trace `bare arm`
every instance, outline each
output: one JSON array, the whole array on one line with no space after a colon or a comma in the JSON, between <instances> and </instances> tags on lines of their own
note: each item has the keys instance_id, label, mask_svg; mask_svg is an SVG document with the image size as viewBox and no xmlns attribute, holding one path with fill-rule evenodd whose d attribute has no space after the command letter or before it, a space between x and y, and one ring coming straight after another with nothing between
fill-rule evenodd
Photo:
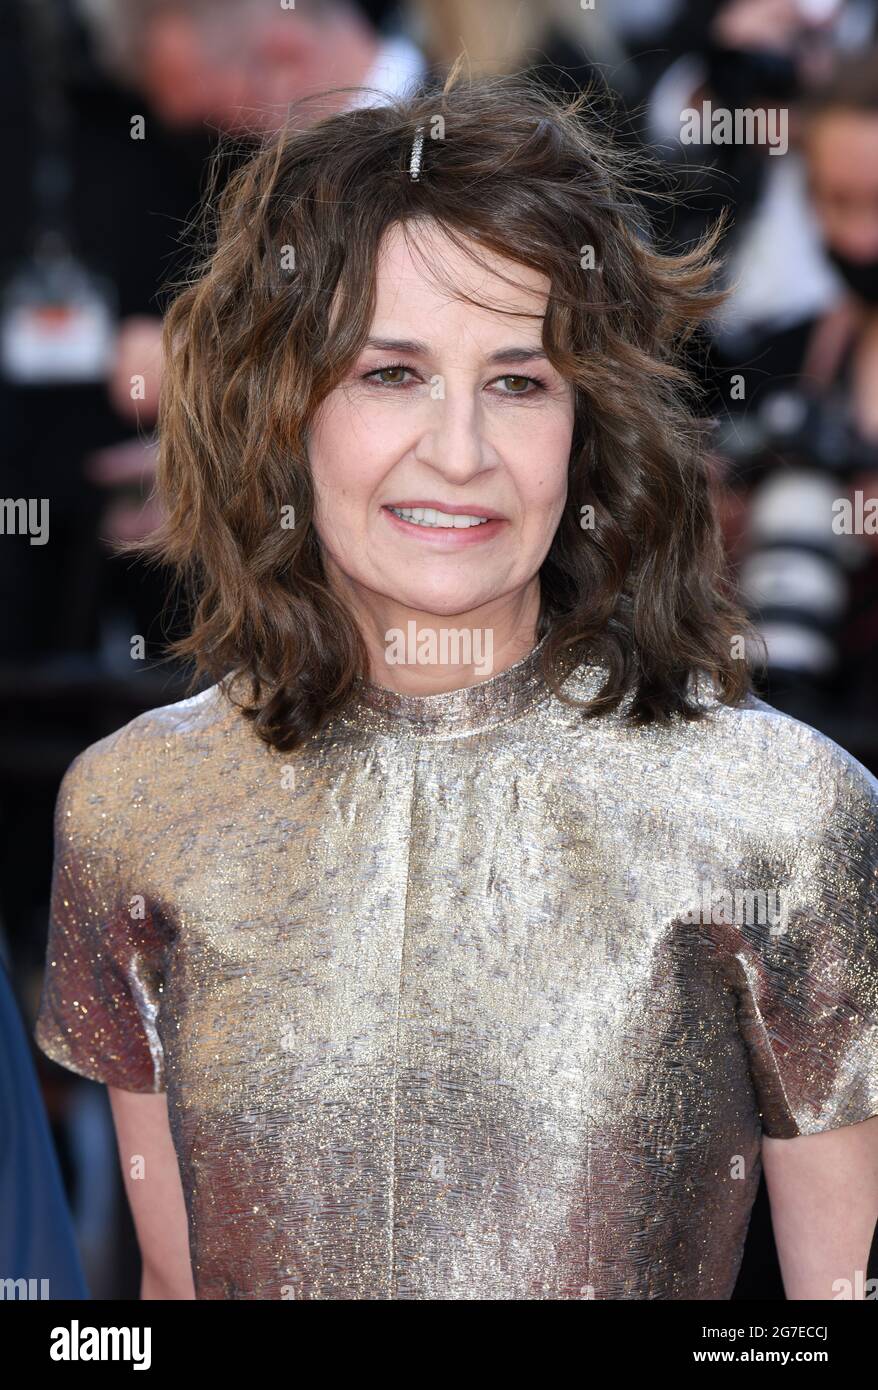
<instances>
[{"instance_id":1,"label":"bare arm","mask_svg":"<svg viewBox=\"0 0 878 1390\"><path fill-rule=\"evenodd\" d=\"M166 1094L138 1093L108 1087L125 1187L138 1239L142 1261L141 1299L183 1300L195 1297L188 1242L188 1225L178 1164L169 1127Z\"/></svg>"},{"instance_id":2,"label":"bare arm","mask_svg":"<svg viewBox=\"0 0 878 1390\"><path fill-rule=\"evenodd\" d=\"M852 1292L846 1296L863 1299L868 1258L878 1216L878 1115L861 1123L788 1140L763 1137L762 1154L776 1243L786 1295L789 1300L830 1300L840 1296L834 1281L849 1280Z\"/></svg>"}]
</instances>

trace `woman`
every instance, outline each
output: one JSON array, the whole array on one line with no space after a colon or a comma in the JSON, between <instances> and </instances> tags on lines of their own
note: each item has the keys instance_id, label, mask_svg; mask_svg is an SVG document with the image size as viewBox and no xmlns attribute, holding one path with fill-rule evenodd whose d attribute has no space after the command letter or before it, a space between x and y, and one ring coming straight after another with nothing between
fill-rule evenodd
<instances>
[{"instance_id":1,"label":"woman","mask_svg":"<svg viewBox=\"0 0 878 1390\"><path fill-rule=\"evenodd\" d=\"M143 1297L238 1299L729 1299L762 1163L766 1166L788 1296L832 1298L864 1268L875 1218L878 1133L878 782L839 746L753 697L743 647L747 625L726 592L701 443L673 350L714 303L708 246L679 259L661 256L639 232L617 159L578 112L513 79L451 79L443 91L340 115L267 146L224 189L211 255L167 315L159 483L168 516L150 551L185 573L197 594L191 633L180 645L215 682L191 698L141 715L76 758L59 792L51 941L36 1040L51 1057L110 1086L122 1157L143 1155L146 1179L128 1182L144 1260Z\"/></svg>"}]
</instances>

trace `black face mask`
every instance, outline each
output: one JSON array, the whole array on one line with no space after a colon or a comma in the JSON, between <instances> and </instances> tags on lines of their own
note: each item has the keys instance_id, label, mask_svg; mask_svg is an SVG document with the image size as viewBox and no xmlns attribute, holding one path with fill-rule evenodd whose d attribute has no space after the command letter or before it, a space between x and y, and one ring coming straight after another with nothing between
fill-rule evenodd
<instances>
[{"instance_id":1,"label":"black face mask","mask_svg":"<svg viewBox=\"0 0 878 1390\"><path fill-rule=\"evenodd\" d=\"M854 261L827 247L828 257L844 279L853 293L867 304L878 305L878 259L861 262Z\"/></svg>"}]
</instances>

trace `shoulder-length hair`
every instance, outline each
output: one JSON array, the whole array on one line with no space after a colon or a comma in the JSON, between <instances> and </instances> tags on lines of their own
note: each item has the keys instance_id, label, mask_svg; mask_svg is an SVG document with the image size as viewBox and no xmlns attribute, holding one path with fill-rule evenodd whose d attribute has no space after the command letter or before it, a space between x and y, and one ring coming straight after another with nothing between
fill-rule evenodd
<instances>
[{"instance_id":1,"label":"shoulder-length hair","mask_svg":"<svg viewBox=\"0 0 878 1390\"><path fill-rule=\"evenodd\" d=\"M564 103L530 80L504 76L462 78L458 67L442 86L384 105L351 110L267 140L208 201L208 251L168 309L164 327L157 486L165 520L148 538L127 548L172 566L192 596L187 634L167 646L169 654L194 660L193 680L237 675L223 687L271 747L292 750L352 698L359 679L369 679L367 648L350 611L328 584L312 519L314 496L307 454L308 429L319 405L348 372L369 333L374 306L376 259L386 230L427 217L467 252L480 246L546 274L551 286L543 328L543 350L576 391L567 505L540 573L544 675L562 699L554 660L563 651L604 665L606 678L594 698L577 703L587 718L615 708L630 694L624 717L638 724L703 715L690 678L706 673L721 703L739 704L751 687L749 626L733 595L714 507L704 425L694 409L694 388L681 363L681 346L723 296L713 288L718 228L685 255L664 254L651 243L629 153L622 153L590 117L587 97ZM413 136L420 125L425 137L419 178L409 176ZM230 694L244 676L245 699Z\"/></svg>"}]
</instances>

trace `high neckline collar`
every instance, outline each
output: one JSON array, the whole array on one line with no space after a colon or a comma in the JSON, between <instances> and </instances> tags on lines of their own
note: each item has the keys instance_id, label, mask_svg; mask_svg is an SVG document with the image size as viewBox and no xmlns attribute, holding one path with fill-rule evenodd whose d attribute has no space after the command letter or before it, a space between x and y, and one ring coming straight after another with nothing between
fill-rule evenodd
<instances>
[{"instance_id":1,"label":"high neckline collar","mask_svg":"<svg viewBox=\"0 0 878 1390\"><path fill-rule=\"evenodd\" d=\"M426 739L439 739L472 734L509 722L550 697L551 690L542 673L542 655L548 639L546 634L525 656L496 674L472 685L429 695L404 694L370 681L357 680L351 704L341 717L346 724L363 730ZM563 675L576 663L568 652L558 662Z\"/></svg>"}]
</instances>

